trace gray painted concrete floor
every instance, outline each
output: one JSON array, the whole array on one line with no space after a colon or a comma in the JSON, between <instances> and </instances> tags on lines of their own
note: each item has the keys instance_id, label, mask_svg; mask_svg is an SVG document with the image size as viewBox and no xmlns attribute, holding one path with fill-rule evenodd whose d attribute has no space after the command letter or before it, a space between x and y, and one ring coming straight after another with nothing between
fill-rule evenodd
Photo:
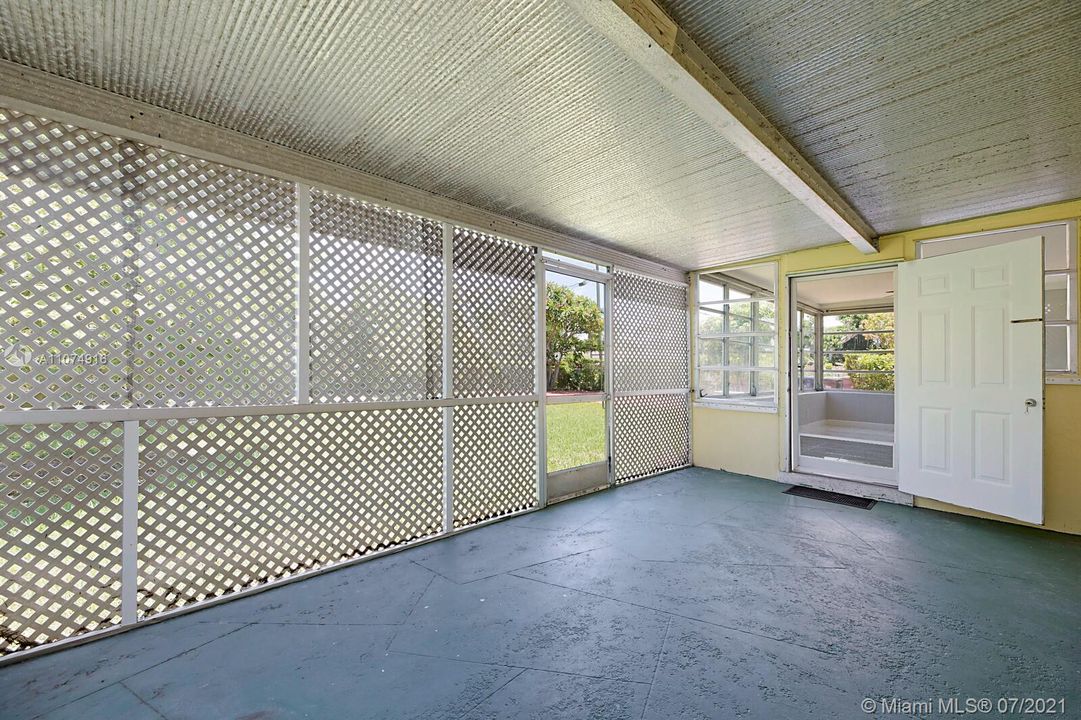
<instances>
[{"instance_id":1,"label":"gray painted concrete floor","mask_svg":"<svg viewBox=\"0 0 1081 720\"><path fill-rule=\"evenodd\" d=\"M600 493L424 546L0 670L0 716L8 720L33 717L94 719L465 718L754 718L859 717L862 698L1064 697L1067 715L1081 715L1081 539L882 503L869 512L783 495L779 484L693 468Z\"/></svg>"}]
</instances>

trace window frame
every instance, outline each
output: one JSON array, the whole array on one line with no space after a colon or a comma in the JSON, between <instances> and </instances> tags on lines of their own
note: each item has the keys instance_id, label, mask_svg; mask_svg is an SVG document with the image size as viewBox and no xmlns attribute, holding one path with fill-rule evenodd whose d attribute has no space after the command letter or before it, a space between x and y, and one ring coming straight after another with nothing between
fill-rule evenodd
<instances>
[{"instance_id":1,"label":"window frame","mask_svg":"<svg viewBox=\"0 0 1081 720\"><path fill-rule=\"evenodd\" d=\"M889 349L863 350L825 350L824 345L825 337L829 335L851 335L852 331L830 331L824 329L825 318L847 315L889 314L894 316L894 329L886 330L874 330L858 331L862 334L880 335L887 334L895 336L896 308L868 307L827 311L823 311L817 316L818 328L815 339L815 356L818 361L815 371L816 384L815 391L829 390L836 392L866 392L895 394L896 388L885 390L826 388L824 374L830 372L850 375L889 375L896 378L896 347ZM872 354L889 355L894 358L894 370L827 370L824 366L825 355L860 355Z\"/></svg>"},{"instance_id":2,"label":"window frame","mask_svg":"<svg viewBox=\"0 0 1081 720\"><path fill-rule=\"evenodd\" d=\"M780 353L780 317L778 306L779 263L771 260L692 272L692 285L694 296L691 321L694 340L694 349L692 358L694 373L694 404L703 406L754 412L776 413L779 407ZM749 284L742 284L737 280L732 283L713 283L723 288L721 300L702 301L700 289L704 276L728 273L755 266L769 266L773 288L752 288L760 294L748 293ZM727 360L727 340L741 340L749 343L749 365L737 365L725 362L703 366L700 353L703 340L722 340L722 360ZM728 323L731 313L726 310L731 304L748 303L750 307L751 331L734 331L729 329ZM700 317L704 308L724 307L725 327L721 332L701 332ZM729 387L730 373L749 373L750 393L731 396ZM703 371L722 373L723 386L719 394L705 394L701 375ZM757 381L761 373L769 373L774 381L769 403L757 399ZM760 302L772 303L773 309L772 330L758 330ZM759 343L762 339L767 348L772 347L772 366L759 365ZM729 297L732 287L739 294L735 297Z\"/></svg>"}]
</instances>

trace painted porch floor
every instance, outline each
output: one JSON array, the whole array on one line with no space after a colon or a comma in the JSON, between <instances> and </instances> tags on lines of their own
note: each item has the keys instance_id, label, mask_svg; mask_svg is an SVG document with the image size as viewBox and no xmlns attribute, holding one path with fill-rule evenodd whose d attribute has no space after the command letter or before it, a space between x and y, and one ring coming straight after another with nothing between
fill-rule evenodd
<instances>
[{"instance_id":1,"label":"painted porch floor","mask_svg":"<svg viewBox=\"0 0 1081 720\"><path fill-rule=\"evenodd\" d=\"M8 720L34 717L100 719L337 718L540 718L859 717L863 697L1065 697L1067 713L1081 713L1081 539L882 503L868 512L785 495L776 483L693 468L604 492L424 546L0 670L0 716Z\"/></svg>"}]
</instances>

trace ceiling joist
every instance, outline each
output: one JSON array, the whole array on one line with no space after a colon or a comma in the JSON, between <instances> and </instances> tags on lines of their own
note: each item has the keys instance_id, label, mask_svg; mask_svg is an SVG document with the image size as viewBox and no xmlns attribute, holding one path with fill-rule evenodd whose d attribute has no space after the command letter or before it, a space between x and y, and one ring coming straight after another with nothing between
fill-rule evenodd
<instances>
[{"instance_id":1,"label":"ceiling joist","mask_svg":"<svg viewBox=\"0 0 1081 720\"><path fill-rule=\"evenodd\" d=\"M859 214L780 133L688 35L652 0L566 0L585 21L612 41L672 93L712 126L741 152L862 253L877 253L877 233Z\"/></svg>"}]
</instances>

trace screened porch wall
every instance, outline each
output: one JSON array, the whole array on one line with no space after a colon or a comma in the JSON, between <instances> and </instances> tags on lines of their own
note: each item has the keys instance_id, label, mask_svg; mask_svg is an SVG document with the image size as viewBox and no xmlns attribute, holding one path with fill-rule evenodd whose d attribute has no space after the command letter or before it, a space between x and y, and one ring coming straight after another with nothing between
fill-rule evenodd
<instances>
[{"instance_id":1,"label":"screened porch wall","mask_svg":"<svg viewBox=\"0 0 1081 720\"><path fill-rule=\"evenodd\" d=\"M690 465L689 287L627 272L615 272L612 283L613 428L614 478L618 483Z\"/></svg>"},{"instance_id":2,"label":"screened porch wall","mask_svg":"<svg viewBox=\"0 0 1081 720\"><path fill-rule=\"evenodd\" d=\"M4 355L0 450L0 655L122 625L536 507L543 463L538 442L538 283L535 247L405 211L11 110L0 109L0 305L3 309ZM685 464L689 424L670 396L624 396L618 384L614 416L615 461L623 479ZM677 322L686 290L633 275L634 290L613 303L616 336L648 338ZM627 341L612 354L627 391L679 382L688 363L685 336L667 331L649 345ZM649 450L660 427L663 450ZM615 275L616 289L633 276Z\"/></svg>"}]
</instances>

